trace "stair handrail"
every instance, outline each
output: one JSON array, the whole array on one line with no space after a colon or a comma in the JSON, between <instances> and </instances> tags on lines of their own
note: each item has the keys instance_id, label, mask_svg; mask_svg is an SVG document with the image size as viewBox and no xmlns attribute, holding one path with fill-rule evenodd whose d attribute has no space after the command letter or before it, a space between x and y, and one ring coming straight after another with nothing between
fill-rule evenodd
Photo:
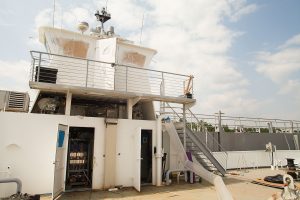
<instances>
[{"instance_id":1,"label":"stair handrail","mask_svg":"<svg viewBox=\"0 0 300 200\"><path fill-rule=\"evenodd\" d=\"M227 170L227 163L228 153L225 151L220 151L216 153L220 153L219 154L218 158L220 159L216 159L220 162L218 163L222 163L222 167L226 170ZM195 136L198 140L202 140L201 139L197 134L190 130ZM213 155L214 155L210 148L206 145L205 145L209 152ZM209 137L213 140L218 144L218 143L213 137Z\"/></svg>"},{"instance_id":2,"label":"stair handrail","mask_svg":"<svg viewBox=\"0 0 300 200\"><path fill-rule=\"evenodd\" d=\"M222 150L220 151L227 153L225 154L229 154L227 152L222 146L216 139L212 137L212 138L218 145L218 147ZM195 118L200 125L201 123L201 122L196 116L190 109L187 109L194 118L194 120Z\"/></svg>"},{"instance_id":3,"label":"stair handrail","mask_svg":"<svg viewBox=\"0 0 300 200\"><path fill-rule=\"evenodd\" d=\"M225 152L225 150L215 138L211 137L211 135L210 134L206 134L210 136L211 140L215 142L217 144L221 151L218 153L222 152L224 154L220 154L220 159L224 160L222 161L224 162L222 162L224 166L223 166L226 171L227 169L227 162L228 154L226 150ZM176 114L179 119L183 119L182 118L168 102L165 102L165 105L172 110L174 114ZM187 110L190 114L198 123L199 124L201 124L201 122L193 112L188 108ZM207 145L207 148L210 152L211 154L212 152L208 147ZM225 163L224 161L225 160Z\"/></svg>"},{"instance_id":4,"label":"stair handrail","mask_svg":"<svg viewBox=\"0 0 300 200\"><path fill-rule=\"evenodd\" d=\"M165 102L168 107L169 108L173 111L174 115L175 113L179 119L183 118L173 109L174 108L170 106L169 103Z\"/></svg>"},{"instance_id":5,"label":"stair handrail","mask_svg":"<svg viewBox=\"0 0 300 200\"><path fill-rule=\"evenodd\" d=\"M223 156L222 156L225 161L224 165L225 170L227 170L227 163L228 153L216 139L209 134L206 135L209 135L212 140L217 144L221 151L219 151L219 153L222 152L223 154ZM201 123L201 122L192 111L188 108L187 111L189 111L189 112L200 125ZM212 154L212 151L207 147L211 152Z\"/></svg>"}]
</instances>

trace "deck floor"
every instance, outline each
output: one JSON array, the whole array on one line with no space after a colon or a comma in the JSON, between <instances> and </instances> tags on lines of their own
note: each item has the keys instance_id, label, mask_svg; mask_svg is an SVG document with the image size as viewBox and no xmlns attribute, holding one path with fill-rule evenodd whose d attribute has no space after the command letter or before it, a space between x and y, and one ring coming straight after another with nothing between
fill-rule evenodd
<instances>
[{"instance_id":1,"label":"deck floor","mask_svg":"<svg viewBox=\"0 0 300 200\"><path fill-rule=\"evenodd\" d=\"M151 186L146 186L142 187L142 191L140 193L132 188L124 188L115 192L99 191L72 192L63 194L58 200L79 200L85 199L98 200L113 200L117 199L132 200L163 200L167 199L178 200L184 199L185 200L197 200L201 199L214 200L218 200L214 186L205 181L201 183L190 184L183 181L181 181L178 185L174 179L173 182L170 186L163 186L159 187ZM259 169L255 170L241 171L229 171L240 175L229 175L224 179L225 183L232 194L235 200L267 200L274 194L281 193L281 189L268 187L251 183L251 180L258 178L263 178L266 176L280 174L285 174L284 170ZM43 200L48 200L51 198L49 197L42 197Z\"/></svg>"}]
</instances>

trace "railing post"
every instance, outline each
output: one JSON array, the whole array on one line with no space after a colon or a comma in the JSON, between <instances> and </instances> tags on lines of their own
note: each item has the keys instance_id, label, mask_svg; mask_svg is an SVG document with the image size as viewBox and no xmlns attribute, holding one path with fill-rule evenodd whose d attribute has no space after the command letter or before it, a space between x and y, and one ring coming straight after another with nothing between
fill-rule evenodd
<instances>
[{"instance_id":1,"label":"railing post","mask_svg":"<svg viewBox=\"0 0 300 200\"><path fill-rule=\"evenodd\" d=\"M40 74L40 70L42 55L42 53L40 53L39 56L38 68L37 77L37 82L39 82Z\"/></svg>"},{"instance_id":2,"label":"railing post","mask_svg":"<svg viewBox=\"0 0 300 200\"><path fill-rule=\"evenodd\" d=\"M125 90L127 93L128 85L128 66L126 66L126 86Z\"/></svg>"},{"instance_id":3,"label":"railing post","mask_svg":"<svg viewBox=\"0 0 300 200\"><path fill-rule=\"evenodd\" d=\"M86 71L86 80L85 87L87 87L88 81L88 70L89 64L89 60L87 60Z\"/></svg>"},{"instance_id":4,"label":"railing post","mask_svg":"<svg viewBox=\"0 0 300 200\"><path fill-rule=\"evenodd\" d=\"M194 99L194 78L192 78L192 93Z\"/></svg>"},{"instance_id":5,"label":"railing post","mask_svg":"<svg viewBox=\"0 0 300 200\"><path fill-rule=\"evenodd\" d=\"M114 64L112 62L111 66L114 70L114 71L113 80L114 78L113 84L114 82L113 90L116 90L116 68Z\"/></svg>"},{"instance_id":6,"label":"railing post","mask_svg":"<svg viewBox=\"0 0 300 200\"><path fill-rule=\"evenodd\" d=\"M165 96L164 83L164 73L163 72L161 73L162 77L161 76L162 80L160 86L160 94L161 96ZM165 113L165 102L160 102L160 111L161 113Z\"/></svg>"},{"instance_id":7,"label":"railing post","mask_svg":"<svg viewBox=\"0 0 300 200\"><path fill-rule=\"evenodd\" d=\"M32 71L32 81L34 81L34 77L35 65L35 58L33 58Z\"/></svg>"},{"instance_id":8,"label":"railing post","mask_svg":"<svg viewBox=\"0 0 300 200\"><path fill-rule=\"evenodd\" d=\"M184 142L184 146L185 152L187 150L186 147L186 106L187 105L183 104L183 128Z\"/></svg>"},{"instance_id":9,"label":"railing post","mask_svg":"<svg viewBox=\"0 0 300 200\"><path fill-rule=\"evenodd\" d=\"M162 95L165 95L165 83L164 78L164 74L162 71Z\"/></svg>"}]
</instances>

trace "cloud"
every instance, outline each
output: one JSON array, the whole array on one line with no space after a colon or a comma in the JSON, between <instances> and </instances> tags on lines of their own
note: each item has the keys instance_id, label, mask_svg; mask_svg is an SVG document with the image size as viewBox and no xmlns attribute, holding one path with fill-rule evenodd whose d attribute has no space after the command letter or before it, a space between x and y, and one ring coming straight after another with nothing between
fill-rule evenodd
<instances>
[{"instance_id":1,"label":"cloud","mask_svg":"<svg viewBox=\"0 0 300 200\"><path fill-rule=\"evenodd\" d=\"M1 87L0 89L5 90L22 91L26 91L29 89L28 84L30 67L30 63L29 62L24 60L16 61L6 61L0 60L0 83Z\"/></svg>"},{"instance_id":2,"label":"cloud","mask_svg":"<svg viewBox=\"0 0 300 200\"><path fill-rule=\"evenodd\" d=\"M279 94L286 95L293 94L299 101L300 99L300 80L289 80L284 84L283 84L279 91Z\"/></svg>"},{"instance_id":3,"label":"cloud","mask_svg":"<svg viewBox=\"0 0 300 200\"><path fill-rule=\"evenodd\" d=\"M234 7L232 9L233 11L231 15L229 17L232 22L236 22L244 16L250 14L254 12L258 9L258 6L255 4L248 4L247 6L247 2L244 0L245 1L240 1L232 0L232 4L230 4Z\"/></svg>"},{"instance_id":4,"label":"cloud","mask_svg":"<svg viewBox=\"0 0 300 200\"><path fill-rule=\"evenodd\" d=\"M172 71L177 73L192 74L195 76L195 93L198 100L197 112L211 113L220 109L238 113L247 112L237 105L233 111L233 108L237 101L248 105L249 110L255 110L258 106L258 101L248 96L247 87L249 82L246 78L227 54L232 45L233 41L240 33L236 32L223 25L223 20L226 16L230 17L236 14L236 8L240 9L247 5L242 0L239 6L231 5L241 1L235 1L231 2L225 1L191 1L187 3L183 1L175 1L168 0L164 1L151 1L150 6L152 9L147 14L150 21L144 30L144 38L143 42L148 46L153 47L159 51L155 59L159 61L155 67L161 70Z\"/></svg>"},{"instance_id":5,"label":"cloud","mask_svg":"<svg viewBox=\"0 0 300 200\"><path fill-rule=\"evenodd\" d=\"M108 4L108 9L112 16L112 20L105 25L114 25L116 33L139 43L143 15L144 17L144 25L142 37L142 44L159 50L152 67L160 70L186 74L191 74L195 75L194 88L198 102L197 112L202 112L211 113L221 109L231 109L235 101L239 99L240 104L252 105L251 108L255 109L258 102L249 96L247 89L249 82L232 60L227 54L231 47L235 38L241 36L240 32L232 30L225 26L223 22L227 19L233 21L241 20L243 16L253 12L257 9L256 4L249 4L244 0L204 0L200 1L196 0L182 1L166 0L162 1L158 0L147 1L143 0L126 0L120 1L114 0L110 0ZM96 25L94 14L95 7L100 8L106 4L104 0L94 0L94 5L86 5L82 6L72 5L58 5L55 24L59 24L64 28L74 30L75 23L84 20L88 21L91 27ZM52 14L51 10L47 9L40 12L35 19L36 26L45 25L52 25ZM238 107L241 113L245 110ZM63 6L63 11L59 8Z\"/></svg>"},{"instance_id":6,"label":"cloud","mask_svg":"<svg viewBox=\"0 0 300 200\"><path fill-rule=\"evenodd\" d=\"M85 8L86 6L79 7L70 5L70 8L64 8L59 2L57 3L56 4L56 8L54 14L54 26L57 28L61 28L75 30L77 29L77 24L80 22L85 21L89 22L94 21L94 13L90 12L89 8ZM53 8L49 8L39 12L35 18L35 32L41 26L48 26L52 27L53 25Z\"/></svg>"},{"instance_id":7,"label":"cloud","mask_svg":"<svg viewBox=\"0 0 300 200\"><path fill-rule=\"evenodd\" d=\"M296 47L298 46L299 48L300 44L300 34L296 35L289 39L281 46L279 47L281 48L285 49L284 48L296 46Z\"/></svg>"},{"instance_id":8,"label":"cloud","mask_svg":"<svg viewBox=\"0 0 300 200\"><path fill-rule=\"evenodd\" d=\"M10 27L16 25L12 23L10 23L10 18L16 13L12 11L14 10L8 9L3 9L3 7L1 11L0 9L0 27Z\"/></svg>"},{"instance_id":9,"label":"cloud","mask_svg":"<svg viewBox=\"0 0 300 200\"><path fill-rule=\"evenodd\" d=\"M292 48L289 47L282 49L279 51L274 53L268 52L261 52L257 54L258 63L257 66L256 70L260 73L271 79L273 81L277 83L279 83L283 81L287 78L292 74L300 70L300 47L298 48Z\"/></svg>"},{"instance_id":10,"label":"cloud","mask_svg":"<svg viewBox=\"0 0 300 200\"><path fill-rule=\"evenodd\" d=\"M288 94L295 97L299 100L300 92L300 77L295 77L298 73L300 76L300 34L294 36L289 39L283 44L279 46L275 52L259 52L257 55L256 69L258 73L262 74L270 79L279 86L279 92L277 93L284 95Z\"/></svg>"},{"instance_id":11,"label":"cloud","mask_svg":"<svg viewBox=\"0 0 300 200\"><path fill-rule=\"evenodd\" d=\"M295 36L294 36L286 41L283 45L279 46L278 50L275 52L259 52L257 55L257 61L256 66L257 64L256 70L260 73L271 79L273 82L279 83L287 79L293 74L300 71L300 34Z\"/></svg>"}]
</instances>

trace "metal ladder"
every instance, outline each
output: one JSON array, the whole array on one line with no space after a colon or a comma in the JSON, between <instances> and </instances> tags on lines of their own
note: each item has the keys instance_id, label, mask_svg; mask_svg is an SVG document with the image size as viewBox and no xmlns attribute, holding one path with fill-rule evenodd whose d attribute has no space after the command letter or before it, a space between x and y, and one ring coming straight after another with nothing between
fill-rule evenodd
<instances>
[{"instance_id":1,"label":"metal ladder","mask_svg":"<svg viewBox=\"0 0 300 200\"><path fill-rule=\"evenodd\" d=\"M225 177L227 165L227 157L228 157L227 153L221 146L218 141L215 140L209 133L197 132L191 130L187 125L185 129L186 129L186 151L191 153L202 166L208 170L214 172L219 173ZM183 123L184 122L180 122L181 117L179 113L178 113L168 104L167 104L169 109L170 108L179 119L180 120L176 122L174 119L173 121L179 137L183 145L184 142ZM199 134L206 134L206 135L209 140L213 140L214 143L218 145L218 147L221 151L216 154L218 154L217 159L212 152L205 143L201 139ZM199 119L188 109L189 115L200 124L201 123ZM189 121L186 122L189 123Z\"/></svg>"},{"instance_id":2,"label":"metal ladder","mask_svg":"<svg viewBox=\"0 0 300 200\"><path fill-rule=\"evenodd\" d=\"M216 172L218 172L224 176L226 173L226 169L219 162L214 156L208 147L201 140L197 135L198 134L192 131L187 127L186 128L186 137L187 135L186 142L186 151L191 153L201 165L209 171ZM180 125L176 125L183 122L178 122L174 124L176 128L179 137L183 145L183 140L184 136L182 126Z\"/></svg>"}]
</instances>

